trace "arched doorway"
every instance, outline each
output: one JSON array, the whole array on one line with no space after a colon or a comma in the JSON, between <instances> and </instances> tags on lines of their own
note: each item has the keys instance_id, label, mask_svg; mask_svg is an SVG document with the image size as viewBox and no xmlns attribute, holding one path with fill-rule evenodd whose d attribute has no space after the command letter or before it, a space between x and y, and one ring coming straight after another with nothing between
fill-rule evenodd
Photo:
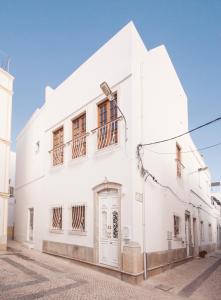
<instances>
[{"instance_id":1,"label":"arched doorway","mask_svg":"<svg viewBox=\"0 0 221 300\"><path fill-rule=\"evenodd\" d=\"M96 187L94 190L95 192L94 199L95 197L95 223L94 233L95 255L95 263L115 268L120 268L121 263L120 258L121 240L120 235L120 231L121 201L120 185L115 183L106 183Z\"/></svg>"}]
</instances>

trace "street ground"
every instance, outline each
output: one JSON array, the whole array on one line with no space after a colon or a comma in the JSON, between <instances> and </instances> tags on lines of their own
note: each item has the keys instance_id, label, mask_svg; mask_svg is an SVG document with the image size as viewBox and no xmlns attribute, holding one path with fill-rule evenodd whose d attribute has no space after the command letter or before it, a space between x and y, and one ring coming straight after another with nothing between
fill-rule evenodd
<instances>
[{"instance_id":1,"label":"street ground","mask_svg":"<svg viewBox=\"0 0 221 300\"><path fill-rule=\"evenodd\" d=\"M52 256L32 250L27 249L15 242L10 242L8 252L0 252L0 299L7 300L13 300L18 299L23 300L42 299L46 300L71 299L81 300L92 299L134 299L138 300L142 299L151 300L185 299L196 300L221 300L221 252L217 252L210 255L204 259L196 259L187 263L153 277L137 286L128 284L118 279L98 271L93 270L85 264L76 263L75 261Z\"/></svg>"}]
</instances>

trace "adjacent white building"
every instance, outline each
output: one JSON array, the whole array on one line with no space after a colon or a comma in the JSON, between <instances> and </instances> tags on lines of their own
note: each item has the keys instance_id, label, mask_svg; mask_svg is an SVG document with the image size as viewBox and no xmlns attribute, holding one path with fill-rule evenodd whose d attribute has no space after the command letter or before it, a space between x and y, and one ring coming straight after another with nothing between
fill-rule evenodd
<instances>
[{"instance_id":1,"label":"adjacent white building","mask_svg":"<svg viewBox=\"0 0 221 300\"><path fill-rule=\"evenodd\" d=\"M211 187L212 196L211 201L212 199L212 204L215 206L216 210L217 228L217 245L220 250L221 246L221 182L212 182Z\"/></svg>"},{"instance_id":2,"label":"adjacent white building","mask_svg":"<svg viewBox=\"0 0 221 300\"><path fill-rule=\"evenodd\" d=\"M7 237L8 235L8 240L10 240L14 239L14 230L15 216L14 218L15 210L15 206L16 202L14 193L15 185L15 174L16 158L16 154L15 152L11 152L10 155L10 160L9 179L9 190L8 209L8 232Z\"/></svg>"},{"instance_id":3,"label":"adjacent white building","mask_svg":"<svg viewBox=\"0 0 221 300\"><path fill-rule=\"evenodd\" d=\"M0 228L0 250L5 250L7 246L7 226L8 206L8 202L9 192L8 194L9 186L9 173L10 151L11 125L12 98L13 90L13 77L6 71L2 68L0 68L0 167Z\"/></svg>"},{"instance_id":4,"label":"adjacent white building","mask_svg":"<svg viewBox=\"0 0 221 300\"><path fill-rule=\"evenodd\" d=\"M17 138L16 189L16 221L15 236L18 241L28 242L35 248L45 252L68 257L113 270L123 278L137 279L145 273L149 274L153 273L198 254L202 248L212 252L216 247L216 219L210 193L210 173L189 135L167 142L139 148L138 145L160 140L188 131L187 98L164 45L148 51L131 21L70 76L56 88L46 87L44 105L35 112ZM112 90L112 102L106 97L99 86L106 81ZM117 110L116 102L121 110ZM142 161L138 156L138 148Z\"/></svg>"}]
</instances>

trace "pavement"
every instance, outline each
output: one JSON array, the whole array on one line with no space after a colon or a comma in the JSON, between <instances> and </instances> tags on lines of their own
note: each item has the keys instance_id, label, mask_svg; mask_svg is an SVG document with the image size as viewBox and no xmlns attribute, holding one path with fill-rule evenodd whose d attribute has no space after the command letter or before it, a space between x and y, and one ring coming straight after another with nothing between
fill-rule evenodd
<instances>
[{"instance_id":1,"label":"pavement","mask_svg":"<svg viewBox=\"0 0 221 300\"><path fill-rule=\"evenodd\" d=\"M147 281L143 281L140 285L132 285L124 282L114 277L92 269L85 264L80 264L74 261L53 256L39 252L35 250L24 248L21 244L10 241L8 251L4 252L0 252L0 299L7 300L24 300L41 299L48 300L73 299L78 300L95 299L100 300L107 299L166 300L173 299L210 300L221 300L221 252L216 252L204 259L196 259L153 277L150 277Z\"/></svg>"}]
</instances>

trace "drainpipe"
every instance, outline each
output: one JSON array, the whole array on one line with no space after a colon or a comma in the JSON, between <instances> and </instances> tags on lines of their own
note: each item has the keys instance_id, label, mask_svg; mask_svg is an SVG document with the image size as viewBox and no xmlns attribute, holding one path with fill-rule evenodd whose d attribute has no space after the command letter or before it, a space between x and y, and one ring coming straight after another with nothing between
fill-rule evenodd
<instances>
[{"instance_id":1,"label":"drainpipe","mask_svg":"<svg viewBox=\"0 0 221 300\"><path fill-rule=\"evenodd\" d=\"M147 278L147 267L146 248L146 208L145 185L145 181L143 177L141 177L142 183L142 193L143 197L142 206L142 230L143 248L143 256L144 274L144 280L148 279ZM140 120L141 118L141 144L143 141L143 98L143 65L141 62L140 67L140 94L141 92L140 98L141 104L140 102L141 115Z\"/></svg>"},{"instance_id":2,"label":"drainpipe","mask_svg":"<svg viewBox=\"0 0 221 300\"><path fill-rule=\"evenodd\" d=\"M142 192L143 196L142 207L142 221L143 245L143 256L144 274L144 280L148 279L147 278L147 266L146 249L146 218L145 220L146 216L145 210L146 212L145 193L145 182L143 177L142 180Z\"/></svg>"}]
</instances>

